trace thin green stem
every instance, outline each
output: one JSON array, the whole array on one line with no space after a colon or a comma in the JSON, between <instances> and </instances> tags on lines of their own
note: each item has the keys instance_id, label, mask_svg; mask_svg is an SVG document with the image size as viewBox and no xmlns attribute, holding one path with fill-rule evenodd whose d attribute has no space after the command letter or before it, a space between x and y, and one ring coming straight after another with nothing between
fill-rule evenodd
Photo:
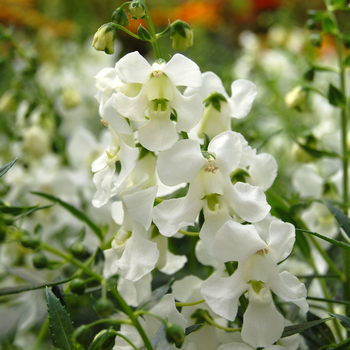
<instances>
[{"instance_id":1,"label":"thin green stem","mask_svg":"<svg viewBox=\"0 0 350 350\"><path fill-rule=\"evenodd\" d=\"M199 236L199 232L189 232L191 231L178 230L178 232L187 236Z\"/></svg>"},{"instance_id":2,"label":"thin green stem","mask_svg":"<svg viewBox=\"0 0 350 350\"><path fill-rule=\"evenodd\" d=\"M154 350L146 334L132 310L129 306L124 300L116 289L111 289L110 291L117 301L123 310L127 315L130 319L132 323L138 331L144 343L147 350ZM96 273L86 266L81 262L73 257L65 254L61 252L55 248L48 245L44 243L41 243L41 248L51 252L52 253L59 256L69 262L81 268L85 272L89 275L96 278L102 285L106 284L106 280L100 275Z\"/></svg>"},{"instance_id":3,"label":"thin green stem","mask_svg":"<svg viewBox=\"0 0 350 350\"><path fill-rule=\"evenodd\" d=\"M132 341L131 343L131 339L130 341L126 336L119 332L112 330L110 330L109 333L122 338L131 346L132 346L134 350L138 350L138 349Z\"/></svg>"},{"instance_id":4,"label":"thin green stem","mask_svg":"<svg viewBox=\"0 0 350 350\"><path fill-rule=\"evenodd\" d=\"M205 300L203 299L198 301L185 303L179 302L175 302L176 307L185 307L194 306L205 302Z\"/></svg>"},{"instance_id":5,"label":"thin green stem","mask_svg":"<svg viewBox=\"0 0 350 350\"><path fill-rule=\"evenodd\" d=\"M40 345L43 341L44 340L49 329L49 326L50 322L48 317L47 317L44 323L41 328L39 333L36 339L34 344L33 345L32 350L36 350L39 349Z\"/></svg>"},{"instance_id":6,"label":"thin green stem","mask_svg":"<svg viewBox=\"0 0 350 350\"><path fill-rule=\"evenodd\" d=\"M147 1L144 1L145 7L145 13L146 11L145 18L146 22L149 33L151 37L151 42L154 52L156 59L158 59L162 58L162 57L158 42L158 39L156 35L155 28L154 28L146 2Z\"/></svg>"},{"instance_id":7,"label":"thin green stem","mask_svg":"<svg viewBox=\"0 0 350 350\"><path fill-rule=\"evenodd\" d=\"M114 24L116 28L121 30L125 32L131 36L137 39L139 39L141 38L137 35L133 33L129 30L122 26L118 24Z\"/></svg>"},{"instance_id":8,"label":"thin green stem","mask_svg":"<svg viewBox=\"0 0 350 350\"><path fill-rule=\"evenodd\" d=\"M218 324L206 313L204 311L201 315L205 320L207 323L219 329L229 332L236 332L241 331L241 328L235 328L225 327Z\"/></svg>"},{"instance_id":9,"label":"thin green stem","mask_svg":"<svg viewBox=\"0 0 350 350\"><path fill-rule=\"evenodd\" d=\"M137 317L141 315L147 315L151 317L155 318L162 322L164 324L168 323L167 322L165 319L158 315L145 310L138 310L134 312L134 315Z\"/></svg>"},{"instance_id":10,"label":"thin green stem","mask_svg":"<svg viewBox=\"0 0 350 350\"><path fill-rule=\"evenodd\" d=\"M132 325L131 321L130 320L116 319L111 319L107 318L109 319L100 319L86 325L86 326L91 327L93 327L100 324L114 324L112 325L119 324L127 324Z\"/></svg>"}]
</instances>

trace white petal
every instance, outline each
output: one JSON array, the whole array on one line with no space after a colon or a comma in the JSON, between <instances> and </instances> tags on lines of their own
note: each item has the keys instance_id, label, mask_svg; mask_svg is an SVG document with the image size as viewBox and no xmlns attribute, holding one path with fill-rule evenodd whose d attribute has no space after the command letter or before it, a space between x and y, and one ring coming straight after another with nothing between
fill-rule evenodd
<instances>
[{"instance_id":1,"label":"white petal","mask_svg":"<svg viewBox=\"0 0 350 350\"><path fill-rule=\"evenodd\" d=\"M114 263L116 259L116 255L113 249L108 249L103 251L105 259L103 270L103 277L107 279L114 275L116 275L118 271L118 268Z\"/></svg>"},{"instance_id":2,"label":"white petal","mask_svg":"<svg viewBox=\"0 0 350 350\"><path fill-rule=\"evenodd\" d=\"M214 276L209 277L209 279L202 283L201 292L205 300L213 311L217 314L231 321L235 320L238 308L238 299L248 288L247 284L243 280L242 275L242 271L238 268L232 276L225 278Z\"/></svg>"},{"instance_id":3,"label":"white petal","mask_svg":"<svg viewBox=\"0 0 350 350\"><path fill-rule=\"evenodd\" d=\"M312 165L307 164L299 168L294 174L292 178L292 183L295 190L299 193L302 198L309 198L307 197L320 198L322 195L323 189L323 185L324 181L322 177L317 174L316 171Z\"/></svg>"},{"instance_id":4,"label":"white petal","mask_svg":"<svg viewBox=\"0 0 350 350\"><path fill-rule=\"evenodd\" d=\"M156 196L157 192L157 186L138 191L135 193L124 195L122 191L119 195L129 212L132 221L140 224L147 230L149 229L152 221L152 215L154 200Z\"/></svg>"},{"instance_id":5,"label":"white petal","mask_svg":"<svg viewBox=\"0 0 350 350\"><path fill-rule=\"evenodd\" d=\"M188 132L192 129L198 124L202 117L203 111L203 105L202 100L199 94L195 94L191 96L187 97L183 96L179 91L175 90L174 99L171 103L171 107L176 110L177 116L177 122L176 127L178 131L184 131Z\"/></svg>"},{"instance_id":6,"label":"white petal","mask_svg":"<svg viewBox=\"0 0 350 350\"><path fill-rule=\"evenodd\" d=\"M157 118L151 118L148 122L138 128L138 139L142 146L151 151L162 151L168 149L175 144L178 139L178 134L176 128L174 124L170 119L171 118L165 119Z\"/></svg>"},{"instance_id":7,"label":"white petal","mask_svg":"<svg viewBox=\"0 0 350 350\"><path fill-rule=\"evenodd\" d=\"M113 219L116 224L121 225L123 221L124 215L123 205L121 201L116 201L112 203L111 208L111 214Z\"/></svg>"},{"instance_id":8,"label":"white petal","mask_svg":"<svg viewBox=\"0 0 350 350\"><path fill-rule=\"evenodd\" d=\"M292 302L301 308L301 309L305 314L309 308L308 304L306 300L307 292L305 285L298 280L299 279L286 271L283 271L282 273L276 276L270 284L271 290L282 299L286 301Z\"/></svg>"},{"instance_id":9,"label":"white petal","mask_svg":"<svg viewBox=\"0 0 350 350\"><path fill-rule=\"evenodd\" d=\"M178 184L192 181L202 167L206 162L201 152L199 143L197 141L188 139L186 140L181 140L173 145L169 150L164 151L159 154L157 166L157 170L160 180L166 185L172 186Z\"/></svg>"},{"instance_id":10,"label":"white petal","mask_svg":"<svg viewBox=\"0 0 350 350\"><path fill-rule=\"evenodd\" d=\"M176 199L172 199L164 201L156 206L153 211L153 221L157 226L161 234L168 237L172 236L177 233L179 229L189 225L193 225L199 213L202 208L202 201L197 198L190 190L187 195L184 197Z\"/></svg>"},{"instance_id":11,"label":"white petal","mask_svg":"<svg viewBox=\"0 0 350 350\"><path fill-rule=\"evenodd\" d=\"M202 265L214 267L215 271L221 270L225 270L225 266L224 264L217 261L213 256L209 255L209 253L202 239L197 242L195 250L195 254L197 259Z\"/></svg>"},{"instance_id":12,"label":"white petal","mask_svg":"<svg viewBox=\"0 0 350 350\"><path fill-rule=\"evenodd\" d=\"M221 172L228 174L234 170L235 170L239 163L240 163L242 150L240 139L237 133L231 131L227 131L220 134L213 138L208 147L208 151L214 153L216 158L216 162L219 167Z\"/></svg>"},{"instance_id":13,"label":"white petal","mask_svg":"<svg viewBox=\"0 0 350 350\"><path fill-rule=\"evenodd\" d=\"M107 165L104 169L94 174L93 179L93 181L97 189L97 190L93 198L92 203L94 207L99 208L107 203L111 195L111 188L113 179L115 172L115 168L112 168L108 166Z\"/></svg>"},{"instance_id":14,"label":"white petal","mask_svg":"<svg viewBox=\"0 0 350 350\"><path fill-rule=\"evenodd\" d=\"M271 345L277 341L281 336L284 328L284 318L276 309L273 303L270 291L264 287L258 295L250 288L249 293L249 304L243 318L243 325L241 334L244 341L255 348L258 347L263 347Z\"/></svg>"},{"instance_id":15,"label":"white petal","mask_svg":"<svg viewBox=\"0 0 350 350\"><path fill-rule=\"evenodd\" d=\"M227 197L231 206L236 213L244 220L250 222L256 222L262 220L269 212L271 207L267 204L265 195L262 190L258 187L253 186L244 183L238 182L232 188L228 188L229 190L227 194Z\"/></svg>"},{"instance_id":16,"label":"white petal","mask_svg":"<svg viewBox=\"0 0 350 350\"><path fill-rule=\"evenodd\" d=\"M230 343L226 344L220 346L217 350L253 350L253 348L246 344L242 343L232 342L234 343Z\"/></svg>"},{"instance_id":17,"label":"white petal","mask_svg":"<svg viewBox=\"0 0 350 350\"><path fill-rule=\"evenodd\" d=\"M139 83L144 84L148 81L153 70L150 64L137 52L133 52L126 55L119 60L116 64L115 68L118 75L120 79L123 83Z\"/></svg>"},{"instance_id":18,"label":"white petal","mask_svg":"<svg viewBox=\"0 0 350 350\"><path fill-rule=\"evenodd\" d=\"M238 119L245 117L251 109L254 100L257 94L257 89L255 85L251 82L247 80L242 79L238 79L232 83L231 87L232 95L228 101L230 105L231 109L231 116Z\"/></svg>"},{"instance_id":19,"label":"white petal","mask_svg":"<svg viewBox=\"0 0 350 350\"><path fill-rule=\"evenodd\" d=\"M184 56L180 54L175 54L171 59L162 69L162 70L170 79L175 86L184 86L199 87L202 83L202 79L200 70L197 64L191 60Z\"/></svg>"},{"instance_id":20,"label":"white petal","mask_svg":"<svg viewBox=\"0 0 350 350\"><path fill-rule=\"evenodd\" d=\"M189 275L179 280L175 281L172 286L172 291L174 295L175 299L181 302L192 302L200 300L197 295L195 296L193 295L195 292L200 290L201 285L203 281L198 277L193 275Z\"/></svg>"},{"instance_id":21,"label":"white petal","mask_svg":"<svg viewBox=\"0 0 350 350\"><path fill-rule=\"evenodd\" d=\"M131 135L133 134L131 130L129 125L123 117L119 114L114 106L114 99L112 96L104 105L101 112L101 117L109 123L109 125L113 128L116 133L120 134L122 133Z\"/></svg>"},{"instance_id":22,"label":"white petal","mask_svg":"<svg viewBox=\"0 0 350 350\"><path fill-rule=\"evenodd\" d=\"M116 183L115 186L117 188L122 185L122 184L135 167L136 165L139 154L139 149L136 147L131 147L124 141L124 137L122 135L120 138L120 146L119 157L121 165L121 172L120 172Z\"/></svg>"},{"instance_id":23,"label":"white petal","mask_svg":"<svg viewBox=\"0 0 350 350\"><path fill-rule=\"evenodd\" d=\"M277 171L278 167L277 163L273 156L266 153L262 153L255 156L253 162L249 166L249 173L250 177L247 177L246 180L248 183L254 186L258 186L264 191L270 188L274 181L277 175Z\"/></svg>"},{"instance_id":24,"label":"white petal","mask_svg":"<svg viewBox=\"0 0 350 350\"><path fill-rule=\"evenodd\" d=\"M269 248L269 253L273 255L274 261L277 263L287 258L292 252L295 240L295 229L294 225L280 221L272 221L269 228L269 243L268 241Z\"/></svg>"},{"instance_id":25,"label":"white petal","mask_svg":"<svg viewBox=\"0 0 350 350\"><path fill-rule=\"evenodd\" d=\"M139 280L134 282L126 280L121 277L118 279L117 289L126 302L131 306L136 307L148 297L151 295L151 284L152 276L151 274L147 274Z\"/></svg>"},{"instance_id":26,"label":"white petal","mask_svg":"<svg viewBox=\"0 0 350 350\"><path fill-rule=\"evenodd\" d=\"M162 268L158 270L168 275L171 275L183 268L186 263L188 259L185 255L177 255L173 254L169 251L166 252L166 257L167 261L165 266Z\"/></svg>"},{"instance_id":27,"label":"white petal","mask_svg":"<svg viewBox=\"0 0 350 350\"><path fill-rule=\"evenodd\" d=\"M185 91L185 95L187 96L191 95L196 92L199 92L203 100L213 93L219 93L223 95L228 99L228 96L225 90L221 80L215 73L209 71L202 74L202 86L199 88L195 89L191 88L187 88Z\"/></svg>"},{"instance_id":28,"label":"white petal","mask_svg":"<svg viewBox=\"0 0 350 350\"><path fill-rule=\"evenodd\" d=\"M157 261L159 257L159 252L156 243L153 243L146 239L141 236L140 231L144 230L135 223L134 229L130 238L126 241L125 249L122 255L121 259L115 262L116 266L118 266L120 270L120 275L125 279L132 281L136 281L140 279L147 274L153 270Z\"/></svg>"},{"instance_id":29,"label":"white petal","mask_svg":"<svg viewBox=\"0 0 350 350\"><path fill-rule=\"evenodd\" d=\"M124 117L134 121L145 121L145 112L148 107L149 102L147 100L144 95L144 88L142 88L139 94L135 97L128 97L121 92L112 95L113 102L114 106L120 114Z\"/></svg>"},{"instance_id":30,"label":"white petal","mask_svg":"<svg viewBox=\"0 0 350 350\"><path fill-rule=\"evenodd\" d=\"M216 235L213 246L213 256L219 261L223 262L232 261L245 262L253 254L267 246L266 243L262 241L258 233L253 225L242 225L232 220L225 222Z\"/></svg>"}]
</instances>

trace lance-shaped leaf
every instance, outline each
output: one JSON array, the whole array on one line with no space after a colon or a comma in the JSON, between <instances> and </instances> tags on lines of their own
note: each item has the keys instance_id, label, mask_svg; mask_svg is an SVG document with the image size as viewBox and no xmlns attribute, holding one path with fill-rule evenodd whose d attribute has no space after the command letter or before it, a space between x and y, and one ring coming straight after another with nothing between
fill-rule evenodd
<instances>
[{"instance_id":1,"label":"lance-shaped leaf","mask_svg":"<svg viewBox=\"0 0 350 350\"><path fill-rule=\"evenodd\" d=\"M74 330L70 317L66 310L50 289L46 287L46 298L52 336L54 340L55 344L59 349L66 350L73 350L74 348L72 337Z\"/></svg>"},{"instance_id":2,"label":"lance-shaped leaf","mask_svg":"<svg viewBox=\"0 0 350 350\"><path fill-rule=\"evenodd\" d=\"M4 166L5 167L0 168L0 178L12 167L17 160L17 158L15 159L9 163Z\"/></svg>"},{"instance_id":3,"label":"lance-shaped leaf","mask_svg":"<svg viewBox=\"0 0 350 350\"><path fill-rule=\"evenodd\" d=\"M103 237L101 229L92 222L84 213L73 206L52 195L40 192L31 192L31 193L42 197L57 203L67 210L73 215L80 220L86 223L98 237L102 242L103 238Z\"/></svg>"},{"instance_id":4,"label":"lance-shaped leaf","mask_svg":"<svg viewBox=\"0 0 350 350\"><path fill-rule=\"evenodd\" d=\"M338 222L341 227L350 238L350 219L339 209L333 206L330 201L324 200L323 201L324 203L334 216Z\"/></svg>"},{"instance_id":5,"label":"lance-shaped leaf","mask_svg":"<svg viewBox=\"0 0 350 350\"><path fill-rule=\"evenodd\" d=\"M338 319L345 329L350 330L350 318L343 315L336 314L332 313L328 313L332 316Z\"/></svg>"},{"instance_id":6,"label":"lance-shaped leaf","mask_svg":"<svg viewBox=\"0 0 350 350\"><path fill-rule=\"evenodd\" d=\"M308 322L306 323L295 325L285 327L282 335L281 338L288 337L298 333L300 333L306 330L321 324L333 318L331 317L327 318L326 318Z\"/></svg>"},{"instance_id":7,"label":"lance-shaped leaf","mask_svg":"<svg viewBox=\"0 0 350 350\"><path fill-rule=\"evenodd\" d=\"M337 107L344 107L346 103L346 98L342 92L337 88L334 85L330 84L329 87L328 94L327 96L330 104Z\"/></svg>"}]
</instances>

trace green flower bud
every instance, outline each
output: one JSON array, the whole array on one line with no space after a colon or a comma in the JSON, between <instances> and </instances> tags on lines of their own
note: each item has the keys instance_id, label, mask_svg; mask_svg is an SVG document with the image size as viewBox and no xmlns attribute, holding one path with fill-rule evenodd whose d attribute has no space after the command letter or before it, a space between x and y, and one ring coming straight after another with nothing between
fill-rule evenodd
<instances>
[{"instance_id":1,"label":"green flower bud","mask_svg":"<svg viewBox=\"0 0 350 350\"><path fill-rule=\"evenodd\" d=\"M66 109L72 109L78 106L81 102L81 98L78 92L73 88L66 88L61 96L61 98L63 105Z\"/></svg>"},{"instance_id":2,"label":"green flower bud","mask_svg":"<svg viewBox=\"0 0 350 350\"><path fill-rule=\"evenodd\" d=\"M82 325L75 330L73 334L73 338L75 342L84 346L88 346L90 344L91 332L91 328L85 325Z\"/></svg>"},{"instance_id":3,"label":"green flower bud","mask_svg":"<svg viewBox=\"0 0 350 350\"><path fill-rule=\"evenodd\" d=\"M43 269L47 267L48 263L48 259L47 258L43 253L39 252L35 254L32 261L35 268L39 269Z\"/></svg>"},{"instance_id":4,"label":"green flower bud","mask_svg":"<svg viewBox=\"0 0 350 350\"><path fill-rule=\"evenodd\" d=\"M92 45L96 50L100 51L104 51L108 54L113 54L114 52L114 43L116 35L115 28L115 24L111 22L101 26L97 31L94 36Z\"/></svg>"},{"instance_id":5,"label":"green flower bud","mask_svg":"<svg viewBox=\"0 0 350 350\"><path fill-rule=\"evenodd\" d=\"M86 249L84 245L80 242L75 242L70 246L70 250L74 257L79 258L83 257L86 253Z\"/></svg>"},{"instance_id":6,"label":"green flower bud","mask_svg":"<svg viewBox=\"0 0 350 350\"><path fill-rule=\"evenodd\" d=\"M133 0L129 6L129 11L133 19L140 19L144 17L146 13L146 8L144 2L141 0Z\"/></svg>"},{"instance_id":7,"label":"green flower bud","mask_svg":"<svg viewBox=\"0 0 350 350\"><path fill-rule=\"evenodd\" d=\"M81 295L84 294L86 287L86 286L83 280L79 278L77 278L72 281L71 282L69 287L71 292L75 294Z\"/></svg>"},{"instance_id":8,"label":"green flower bud","mask_svg":"<svg viewBox=\"0 0 350 350\"><path fill-rule=\"evenodd\" d=\"M101 298L96 302L95 309L99 315L104 318L109 316L113 311L114 306L112 302L109 299L105 298Z\"/></svg>"},{"instance_id":9,"label":"green flower bud","mask_svg":"<svg viewBox=\"0 0 350 350\"><path fill-rule=\"evenodd\" d=\"M128 14L127 16L125 9L124 11L124 7L120 7L115 10L112 15L112 20L113 22L122 26L127 26L129 25L129 21Z\"/></svg>"},{"instance_id":10,"label":"green flower bud","mask_svg":"<svg viewBox=\"0 0 350 350\"><path fill-rule=\"evenodd\" d=\"M310 38L310 42L313 46L318 47L320 47L322 43L322 39L319 33L315 33L311 34Z\"/></svg>"},{"instance_id":11,"label":"green flower bud","mask_svg":"<svg viewBox=\"0 0 350 350\"><path fill-rule=\"evenodd\" d=\"M23 247L34 249L36 249L40 244L40 240L37 238L35 238L31 237L28 231L24 231L22 232L22 236L20 239L20 243L21 243Z\"/></svg>"},{"instance_id":12,"label":"green flower bud","mask_svg":"<svg viewBox=\"0 0 350 350\"><path fill-rule=\"evenodd\" d=\"M188 24L180 20L177 20L171 24L171 28L170 35L173 42L172 41L172 46L174 50L181 50L181 51L185 50L193 45L193 31Z\"/></svg>"},{"instance_id":13,"label":"green flower bud","mask_svg":"<svg viewBox=\"0 0 350 350\"><path fill-rule=\"evenodd\" d=\"M176 324L168 322L165 326L166 330L166 337L169 343L174 343L177 348L181 347L184 341L185 337L185 336L184 332L182 328Z\"/></svg>"}]
</instances>

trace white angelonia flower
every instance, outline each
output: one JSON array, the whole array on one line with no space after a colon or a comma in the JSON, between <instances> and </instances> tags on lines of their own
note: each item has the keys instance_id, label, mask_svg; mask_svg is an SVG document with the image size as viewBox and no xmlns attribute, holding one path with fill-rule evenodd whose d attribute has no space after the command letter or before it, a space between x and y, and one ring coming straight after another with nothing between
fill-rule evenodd
<instances>
[{"instance_id":1,"label":"white angelonia flower","mask_svg":"<svg viewBox=\"0 0 350 350\"><path fill-rule=\"evenodd\" d=\"M233 221L227 221L216 235L213 247L213 256L219 261L225 262L232 261L238 261L238 268L229 278L222 278L214 275L202 284L201 292L204 298L213 311L224 318L233 321L237 313L239 297L247 291L249 295L249 304L243 319L242 338L245 342L254 347L262 347L271 345L279 339L284 329L284 318L275 308L271 294L272 292L285 301L292 302L301 308L303 312L308 312L308 305L306 301L306 288L298 279L286 271L278 273L278 264L289 256L293 248L295 237L295 229L293 225L278 221L272 221L270 225L268 243L262 240L253 225L242 225Z\"/></svg>"},{"instance_id":2,"label":"white angelonia flower","mask_svg":"<svg viewBox=\"0 0 350 350\"><path fill-rule=\"evenodd\" d=\"M166 294L161 298L157 304L148 311L151 313L156 314L169 322L174 323L178 325L184 330L187 325L186 319L180 314L176 308L175 303L174 296L171 294ZM147 315L143 315L138 318L141 325L149 339L153 338L159 329L161 325L161 321L153 317ZM142 348L144 344L136 328L132 325L122 324L120 330L120 332L130 340L138 348ZM115 341L115 345L112 350L134 350L134 348L130 346L130 344L120 337L116 337Z\"/></svg>"},{"instance_id":3,"label":"white angelonia flower","mask_svg":"<svg viewBox=\"0 0 350 350\"><path fill-rule=\"evenodd\" d=\"M161 60L156 61L152 66L136 51L125 56L116 63L116 70L119 78L125 84L143 84L140 93L135 97L130 97L121 92L114 95L114 104L120 114L131 120L146 123L139 128L139 141L146 148L152 151L164 150L170 148L178 139L177 132L182 131L189 132L199 121L202 115L202 102L198 93L190 96L183 96L176 86L184 86L199 87L202 82L201 75L198 67L195 63L184 56L179 54L174 55L168 63ZM175 111L177 121L175 125L170 119L172 110Z\"/></svg>"},{"instance_id":4,"label":"white angelonia flower","mask_svg":"<svg viewBox=\"0 0 350 350\"><path fill-rule=\"evenodd\" d=\"M222 224L234 216L238 220L243 220L251 222L256 222L261 220L266 216L270 209L263 192L260 188L239 182L232 186L230 175L236 168L240 162L242 149L240 138L236 132L228 131L215 137L208 146L208 152L201 153L199 142L192 140L181 140L168 150L160 153L157 166L158 174L161 181L170 186L185 182L190 183L187 195L181 198L164 201L154 208L153 215L153 220L164 236L173 236L183 227L194 223L201 209L204 210L205 221L199 236L204 240L208 250L210 251L213 237Z\"/></svg>"},{"instance_id":5,"label":"white angelonia flower","mask_svg":"<svg viewBox=\"0 0 350 350\"><path fill-rule=\"evenodd\" d=\"M203 83L199 88L194 88L190 87L185 90L185 95L192 95L197 92L200 94L205 105L202 120L198 132L198 137L203 138L205 133L211 139L222 132L229 130L231 130L231 118L242 119L249 113L257 93L257 88L252 82L243 79L239 79L233 82L231 86L231 98L226 92L220 78L213 72L202 73Z\"/></svg>"},{"instance_id":6,"label":"white angelonia flower","mask_svg":"<svg viewBox=\"0 0 350 350\"><path fill-rule=\"evenodd\" d=\"M112 242L112 248L104 251L106 259L104 270L104 275L106 279L116 274L129 281L136 282L153 270L159 258L159 252L156 243L150 242L151 234L151 229L146 230L142 225L136 222L132 222L131 217L126 209L124 207L124 218L123 223Z\"/></svg>"},{"instance_id":7,"label":"white angelonia flower","mask_svg":"<svg viewBox=\"0 0 350 350\"><path fill-rule=\"evenodd\" d=\"M226 344L220 346L217 350L254 350L254 348L246 344L237 342L235 342ZM278 345L270 345L266 347L264 347L264 350L287 350L286 348Z\"/></svg>"}]
</instances>

